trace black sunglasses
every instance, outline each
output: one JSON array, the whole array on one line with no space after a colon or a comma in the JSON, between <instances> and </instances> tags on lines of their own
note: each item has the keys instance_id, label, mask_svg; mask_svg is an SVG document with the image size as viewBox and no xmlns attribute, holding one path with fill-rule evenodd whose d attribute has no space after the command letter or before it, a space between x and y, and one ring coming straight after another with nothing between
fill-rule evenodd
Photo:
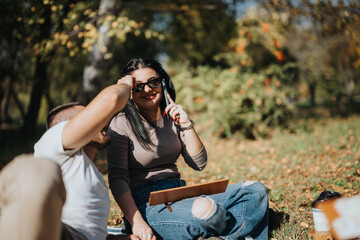
<instances>
[{"instance_id":1,"label":"black sunglasses","mask_svg":"<svg viewBox=\"0 0 360 240\"><path fill-rule=\"evenodd\" d=\"M145 83L137 83L135 87L132 90L136 92L140 92L144 90L145 86L146 85L150 87L151 89L155 89L156 88L160 85L161 81L161 79L160 78L156 78L154 79L153 79Z\"/></svg>"}]
</instances>

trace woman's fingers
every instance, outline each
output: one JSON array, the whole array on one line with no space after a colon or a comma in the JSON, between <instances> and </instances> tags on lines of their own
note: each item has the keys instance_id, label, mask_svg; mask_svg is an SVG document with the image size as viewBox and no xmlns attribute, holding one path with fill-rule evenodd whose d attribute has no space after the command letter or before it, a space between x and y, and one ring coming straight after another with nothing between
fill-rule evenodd
<instances>
[{"instance_id":1,"label":"woman's fingers","mask_svg":"<svg viewBox=\"0 0 360 240\"><path fill-rule=\"evenodd\" d=\"M171 109L172 109L176 106L175 103L170 103L165 109L165 113L167 113L171 114Z\"/></svg>"},{"instance_id":2,"label":"woman's fingers","mask_svg":"<svg viewBox=\"0 0 360 240\"><path fill-rule=\"evenodd\" d=\"M174 121L175 119L180 117L180 115L183 110L181 106L180 105L170 104L166 107L165 112L166 114L167 112Z\"/></svg>"},{"instance_id":3,"label":"woman's fingers","mask_svg":"<svg viewBox=\"0 0 360 240\"><path fill-rule=\"evenodd\" d=\"M157 238L153 235L154 234L149 232L145 232L141 234L140 239L143 240L153 240Z\"/></svg>"},{"instance_id":4,"label":"woman's fingers","mask_svg":"<svg viewBox=\"0 0 360 240\"><path fill-rule=\"evenodd\" d=\"M175 103L171 97L169 93L167 93L167 97L170 103L171 104L175 104Z\"/></svg>"},{"instance_id":5,"label":"woman's fingers","mask_svg":"<svg viewBox=\"0 0 360 240\"><path fill-rule=\"evenodd\" d=\"M152 240L154 236L152 233L148 233L147 236L147 240Z\"/></svg>"},{"instance_id":6,"label":"woman's fingers","mask_svg":"<svg viewBox=\"0 0 360 240\"><path fill-rule=\"evenodd\" d=\"M134 234L129 235L127 237L129 238L125 238L126 240L130 239L131 240L140 240L140 238Z\"/></svg>"},{"instance_id":7,"label":"woman's fingers","mask_svg":"<svg viewBox=\"0 0 360 240\"><path fill-rule=\"evenodd\" d=\"M187 123L189 120L187 113L186 113L181 105L176 105L174 101L171 98L169 94L167 95L170 103L165 109L165 113L164 114L168 113L173 120L174 120L176 124Z\"/></svg>"},{"instance_id":8,"label":"woman's fingers","mask_svg":"<svg viewBox=\"0 0 360 240\"><path fill-rule=\"evenodd\" d=\"M183 111L182 107L178 105L176 106L175 107L171 109L171 111L170 115L176 120L178 120L180 118L181 114Z\"/></svg>"}]
</instances>

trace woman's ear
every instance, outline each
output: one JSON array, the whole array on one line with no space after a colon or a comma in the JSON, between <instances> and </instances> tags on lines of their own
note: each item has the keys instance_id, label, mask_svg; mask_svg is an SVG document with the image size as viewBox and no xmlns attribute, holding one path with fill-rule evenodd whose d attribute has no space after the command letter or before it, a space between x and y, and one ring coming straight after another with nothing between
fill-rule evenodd
<instances>
[{"instance_id":1,"label":"woman's ear","mask_svg":"<svg viewBox=\"0 0 360 240\"><path fill-rule=\"evenodd\" d=\"M130 99L133 100L133 91L131 91L130 95Z\"/></svg>"}]
</instances>

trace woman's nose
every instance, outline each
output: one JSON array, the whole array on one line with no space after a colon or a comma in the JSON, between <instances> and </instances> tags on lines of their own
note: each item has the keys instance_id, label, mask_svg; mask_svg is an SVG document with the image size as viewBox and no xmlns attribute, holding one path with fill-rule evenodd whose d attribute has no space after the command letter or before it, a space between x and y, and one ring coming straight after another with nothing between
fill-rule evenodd
<instances>
[{"instance_id":1,"label":"woman's nose","mask_svg":"<svg viewBox=\"0 0 360 240\"><path fill-rule=\"evenodd\" d=\"M147 85L144 86L144 91L146 92L150 92L152 89Z\"/></svg>"}]
</instances>

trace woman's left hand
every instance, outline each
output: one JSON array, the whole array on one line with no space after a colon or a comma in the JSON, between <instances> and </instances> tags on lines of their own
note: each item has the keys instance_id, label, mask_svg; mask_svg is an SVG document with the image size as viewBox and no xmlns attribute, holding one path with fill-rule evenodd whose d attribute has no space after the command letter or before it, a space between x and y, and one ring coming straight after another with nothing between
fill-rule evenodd
<instances>
[{"instance_id":1,"label":"woman's left hand","mask_svg":"<svg viewBox=\"0 0 360 240\"><path fill-rule=\"evenodd\" d=\"M190 125L191 123L187 113L186 113L181 105L176 105L174 101L172 99L169 94L167 96L169 100L170 104L165 108L165 113L163 114L169 113L170 117L172 118L176 125L178 125L181 127L186 127Z\"/></svg>"}]
</instances>

